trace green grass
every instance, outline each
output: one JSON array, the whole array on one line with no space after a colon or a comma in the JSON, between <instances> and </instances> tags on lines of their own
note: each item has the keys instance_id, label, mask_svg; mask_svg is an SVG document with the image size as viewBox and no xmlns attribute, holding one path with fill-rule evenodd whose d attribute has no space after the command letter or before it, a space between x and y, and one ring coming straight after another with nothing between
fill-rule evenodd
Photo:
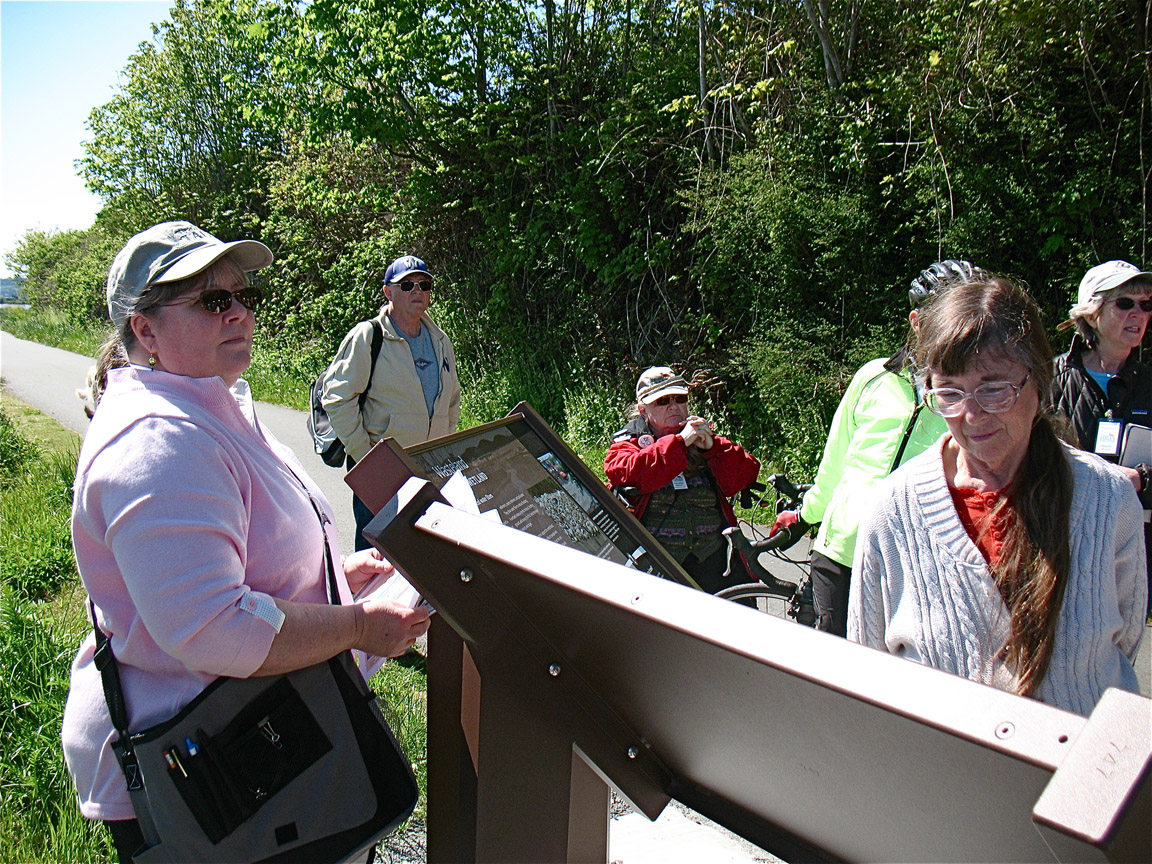
<instances>
[{"instance_id":1,"label":"green grass","mask_svg":"<svg viewBox=\"0 0 1152 864\"><path fill-rule=\"evenodd\" d=\"M109 336L111 324L91 322L80 323L56 310L39 310L16 308L0 309L0 328L20 338L63 349L94 358L101 345Z\"/></svg>"},{"instance_id":2,"label":"green grass","mask_svg":"<svg viewBox=\"0 0 1152 864\"><path fill-rule=\"evenodd\" d=\"M420 790L420 799L411 821L423 822L426 813L427 775L427 715L426 664L423 657L415 654L385 663L368 683L379 696L383 712L394 734L411 761Z\"/></svg>"},{"instance_id":3,"label":"green grass","mask_svg":"<svg viewBox=\"0 0 1152 864\"><path fill-rule=\"evenodd\" d=\"M6 588L23 599L35 601L50 599L69 581L74 581L76 573L68 525L71 503L71 491L79 441L74 435L57 440L50 448L38 445L19 431L5 408L0 408L0 518L0 580Z\"/></svg>"},{"instance_id":4,"label":"green grass","mask_svg":"<svg viewBox=\"0 0 1152 864\"><path fill-rule=\"evenodd\" d=\"M114 857L110 843L103 829L80 816L72 783L66 771L60 745L60 725L69 683L69 667L75 651L87 630L87 620L83 613L84 594L74 583L54 602L34 601L21 597L6 583L0 591L0 667L3 671L3 712L0 716L0 734L5 742L0 760L0 861L107 861Z\"/></svg>"},{"instance_id":5,"label":"green grass","mask_svg":"<svg viewBox=\"0 0 1152 864\"><path fill-rule=\"evenodd\" d=\"M115 860L114 850L104 828L81 817L60 746L60 730L72 658L90 626L85 609L85 594L76 572L68 531L71 488L79 438L0 389L0 544L3 578L0 593L0 757L0 862L94 862ZM426 810L426 673L422 659L389 662L371 679L389 722L413 764L421 790L421 800L411 822L421 824Z\"/></svg>"},{"instance_id":6,"label":"green grass","mask_svg":"<svg viewBox=\"0 0 1152 864\"><path fill-rule=\"evenodd\" d=\"M114 853L103 829L80 816L60 747L60 728L71 661L88 628L83 604L85 596L76 574L68 531L70 492L79 440L77 436L3 392L0 408L0 594L0 741L0 861L109 861Z\"/></svg>"}]
</instances>

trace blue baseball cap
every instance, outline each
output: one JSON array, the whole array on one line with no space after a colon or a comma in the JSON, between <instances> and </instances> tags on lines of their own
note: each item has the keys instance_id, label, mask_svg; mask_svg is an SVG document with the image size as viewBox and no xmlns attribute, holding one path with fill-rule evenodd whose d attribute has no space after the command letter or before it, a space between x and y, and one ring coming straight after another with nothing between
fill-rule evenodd
<instances>
[{"instance_id":1,"label":"blue baseball cap","mask_svg":"<svg viewBox=\"0 0 1152 864\"><path fill-rule=\"evenodd\" d=\"M406 277L416 272L432 278L432 274L428 272L424 261L412 255L405 255L394 260L387 268L384 279L386 285L396 284Z\"/></svg>"}]
</instances>

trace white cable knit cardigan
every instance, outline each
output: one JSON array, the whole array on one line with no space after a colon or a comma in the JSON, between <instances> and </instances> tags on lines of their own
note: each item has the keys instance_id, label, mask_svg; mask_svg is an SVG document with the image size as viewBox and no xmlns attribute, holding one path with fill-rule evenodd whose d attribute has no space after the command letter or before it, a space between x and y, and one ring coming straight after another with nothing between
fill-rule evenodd
<instances>
[{"instance_id":1,"label":"white cable knit cardigan","mask_svg":"<svg viewBox=\"0 0 1152 864\"><path fill-rule=\"evenodd\" d=\"M862 521L854 558L848 621L848 639L981 682L1011 690L1014 676L995 657L1009 633L1009 613L991 577L989 568L959 519L945 479L942 456L947 434L932 448L906 464L878 488L871 508ZM1141 505L1131 484L1119 470L1096 455L1064 447L1072 469L1074 492L1070 515L1071 571L1056 630L1054 650L1048 672L1035 694L1041 701L1087 716L1107 687L1139 691L1133 663L1143 633L1147 586Z\"/></svg>"}]
</instances>

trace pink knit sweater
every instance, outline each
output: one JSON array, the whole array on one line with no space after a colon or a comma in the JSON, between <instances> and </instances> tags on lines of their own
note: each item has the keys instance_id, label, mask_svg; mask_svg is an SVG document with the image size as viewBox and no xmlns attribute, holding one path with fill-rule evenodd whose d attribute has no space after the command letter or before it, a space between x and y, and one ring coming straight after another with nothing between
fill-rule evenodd
<instances>
[{"instance_id":1,"label":"pink knit sweater","mask_svg":"<svg viewBox=\"0 0 1152 864\"><path fill-rule=\"evenodd\" d=\"M230 391L220 378L193 378L135 367L114 370L81 450L76 477L72 530L78 568L118 661L133 732L171 717L217 676L248 677L263 664L276 632L273 596L299 602L325 602L322 528L305 491L305 485L331 519L331 508L289 450L255 419L247 386L242 380ZM115 737L93 656L95 638L89 633L75 659L61 738L84 816L105 820L134 819L123 776L110 746ZM334 561L339 561L333 528L327 528Z\"/></svg>"}]
</instances>

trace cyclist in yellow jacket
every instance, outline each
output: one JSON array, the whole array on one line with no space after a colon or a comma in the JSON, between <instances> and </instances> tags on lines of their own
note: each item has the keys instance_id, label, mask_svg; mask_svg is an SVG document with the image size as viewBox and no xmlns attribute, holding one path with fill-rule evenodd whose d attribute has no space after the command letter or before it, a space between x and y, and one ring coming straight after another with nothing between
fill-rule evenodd
<instances>
[{"instance_id":1,"label":"cyclist in yellow jacket","mask_svg":"<svg viewBox=\"0 0 1152 864\"><path fill-rule=\"evenodd\" d=\"M799 522L821 524L810 552L810 570L817 629L845 637L847 627L847 610L852 561L860 519L868 507L875 484L913 456L923 452L948 429L941 418L924 409L911 367L910 349L920 305L943 288L973 279L980 271L966 261L948 260L933 264L912 281L909 296L911 304L909 341L893 357L871 360L855 373L835 413L819 469L799 511L783 511L776 519L771 533Z\"/></svg>"}]
</instances>

